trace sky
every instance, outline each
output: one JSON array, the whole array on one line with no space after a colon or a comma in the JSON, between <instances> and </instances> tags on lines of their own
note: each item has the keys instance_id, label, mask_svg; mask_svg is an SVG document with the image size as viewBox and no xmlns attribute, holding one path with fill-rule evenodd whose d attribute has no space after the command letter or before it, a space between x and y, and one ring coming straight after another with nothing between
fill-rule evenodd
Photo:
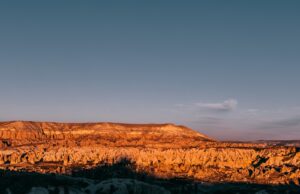
<instances>
[{"instance_id":1,"label":"sky","mask_svg":"<svg viewBox=\"0 0 300 194\"><path fill-rule=\"evenodd\" d=\"M0 120L22 120L72 122L115 122L138 123L172 123L185 125L219 140L295 139L300 139L300 1L255 0L247 1L235 0L221 1L155 1L89 1L65 0L39 1L0 1Z\"/></svg>"}]
</instances>

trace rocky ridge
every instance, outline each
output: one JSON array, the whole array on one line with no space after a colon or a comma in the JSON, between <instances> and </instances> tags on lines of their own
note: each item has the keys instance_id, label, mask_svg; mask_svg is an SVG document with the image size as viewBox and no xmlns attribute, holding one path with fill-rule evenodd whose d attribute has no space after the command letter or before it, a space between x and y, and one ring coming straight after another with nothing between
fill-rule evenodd
<instances>
[{"instance_id":1,"label":"rocky ridge","mask_svg":"<svg viewBox=\"0 0 300 194\"><path fill-rule=\"evenodd\" d=\"M300 150L295 147L277 146L261 143L257 144L251 143L219 142L186 127L169 124L152 124L146 125L103 123L70 124L42 122L18 122L0 122L0 168L19 171L67 174L73 173L74 169L83 168L88 169L107 164L113 164L123 159L131 161L134 165L135 171L147 173L162 178L184 178L214 183L227 182L238 182L266 184L294 184L299 185L300 175Z\"/></svg>"}]
</instances>

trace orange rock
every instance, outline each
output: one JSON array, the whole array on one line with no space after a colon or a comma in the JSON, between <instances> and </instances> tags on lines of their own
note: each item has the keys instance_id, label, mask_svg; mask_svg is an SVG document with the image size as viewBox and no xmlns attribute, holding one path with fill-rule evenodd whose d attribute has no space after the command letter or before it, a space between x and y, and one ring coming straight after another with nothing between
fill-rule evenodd
<instances>
[{"instance_id":1,"label":"orange rock","mask_svg":"<svg viewBox=\"0 0 300 194\"><path fill-rule=\"evenodd\" d=\"M5 169L24 170L41 172L68 173L73 167L82 166L89 168L102 164L111 164L125 158L133 162L137 171L145 171L161 177L185 177L202 181L217 182L227 181L232 182L244 182L276 184L293 182L299 185L300 171L300 151L292 147L269 146L265 144L259 144L227 142L218 142L200 133L183 126L179 126L171 124L142 124L94 123L75 123L71 124L43 122L18 122L0 122L0 168Z\"/></svg>"}]
</instances>

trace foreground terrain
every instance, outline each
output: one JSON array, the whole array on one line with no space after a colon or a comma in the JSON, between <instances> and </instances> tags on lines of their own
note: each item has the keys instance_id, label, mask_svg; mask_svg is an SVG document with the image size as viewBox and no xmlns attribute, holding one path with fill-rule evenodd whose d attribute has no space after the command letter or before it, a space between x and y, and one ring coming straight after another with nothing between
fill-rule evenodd
<instances>
[{"instance_id":1,"label":"foreground terrain","mask_svg":"<svg viewBox=\"0 0 300 194\"><path fill-rule=\"evenodd\" d=\"M33 180L44 180L48 183L38 182L35 186L31 181L32 187L24 191L40 193L59 193L63 182L68 182L70 192L85 193L124 193L126 187L127 193L139 193L138 191L147 190L153 193L194 193L213 192L220 193L225 186L235 193L243 189L248 192L267 192L271 193L288 191L292 192L299 189L300 173L300 151L298 146L277 144L261 141L253 143L229 142L219 142L186 127L169 124L153 124L145 125L106 123L86 123L82 124L76 123L71 124L43 122L27 122L18 121L0 123L0 167L2 174L1 187L4 192L10 193L14 190L8 186L13 183L21 185L26 183L19 181L18 177L26 177ZM120 163L124 166L125 161L125 169L129 169L131 173L124 173L124 168L115 170L111 167ZM170 185L175 180L181 180L180 184ZM54 172L56 176L46 175ZM122 192L117 190L123 188ZM133 192L129 188L134 188Z\"/></svg>"}]
</instances>

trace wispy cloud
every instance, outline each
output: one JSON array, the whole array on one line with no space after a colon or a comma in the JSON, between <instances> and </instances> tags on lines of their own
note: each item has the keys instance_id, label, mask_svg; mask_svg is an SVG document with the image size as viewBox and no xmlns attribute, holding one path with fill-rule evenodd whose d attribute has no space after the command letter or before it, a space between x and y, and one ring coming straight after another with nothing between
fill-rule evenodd
<instances>
[{"instance_id":1,"label":"wispy cloud","mask_svg":"<svg viewBox=\"0 0 300 194\"><path fill-rule=\"evenodd\" d=\"M233 110L237 107L238 103L238 101L234 99L229 99L222 102L214 103L196 103L196 106L201 108L204 109L212 110L217 111L229 111Z\"/></svg>"}]
</instances>

